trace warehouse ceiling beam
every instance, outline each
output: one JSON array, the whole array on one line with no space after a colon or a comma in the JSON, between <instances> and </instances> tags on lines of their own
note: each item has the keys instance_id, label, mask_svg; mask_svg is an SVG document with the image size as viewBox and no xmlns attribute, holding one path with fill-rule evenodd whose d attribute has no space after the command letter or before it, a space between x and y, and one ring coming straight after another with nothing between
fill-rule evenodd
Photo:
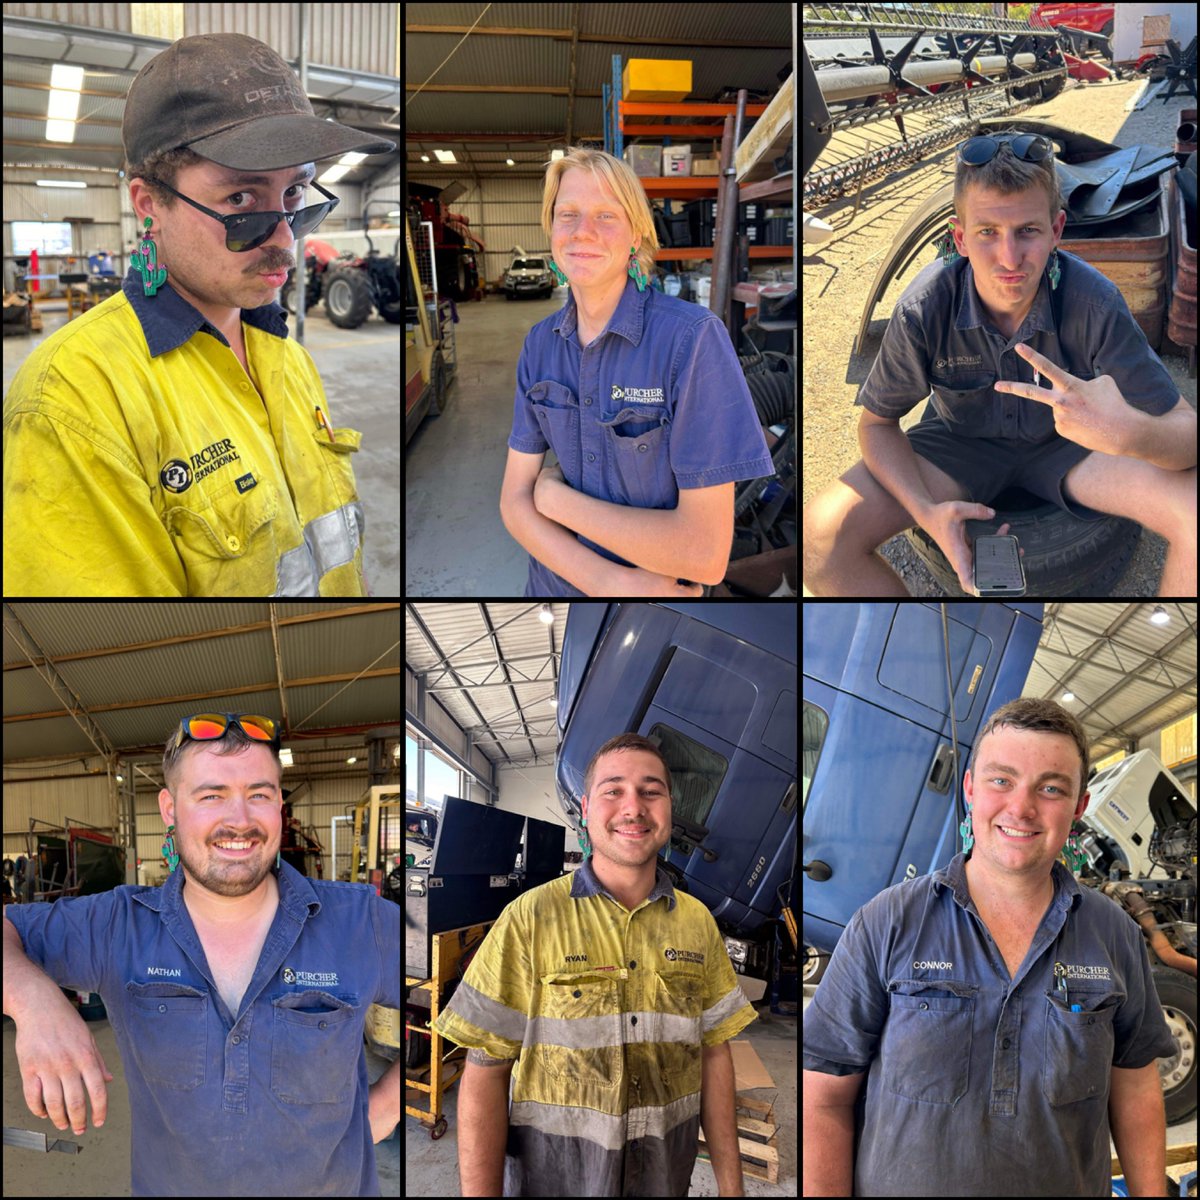
<instances>
[{"instance_id":1,"label":"warehouse ceiling beam","mask_svg":"<svg viewBox=\"0 0 1200 1200\"><path fill-rule=\"evenodd\" d=\"M493 623L490 617L487 604L481 603L478 608L482 620L487 631L495 658L495 665L503 674L508 684L509 697L518 713L523 717L522 707L512 686L513 682L510 671L505 662L504 655L497 638ZM537 753L530 737L527 726L525 732L531 753Z\"/></svg>"},{"instance_id":2,"label":"warehouse ceiling beam","mask_svg":"<svg viewBox=\"0 0 1200 1200\"><path fill-rule=\"evenodd\" d=\"M449 664L455 652L448 654L444 651L422 618L416 606L411 603L406 606L410 620L421 635L432 652L438 656L437 662L428 670ZM469 687L445 690L460 690L464 701L472 710L480 725L487 725L487 719L469 694ZM469 642L458 651L465 650L490 635L486 633ZM520 618L516 617L495 627L498 630ZM457 675L452 666L448 666L451 676L457 680ZM508 686L503 684L488 686ZM506 760L510 757L505 753Z\"/></svg>"},{"instance_id":3,"label":"warehouse ceiling beam","mask_svg":"<svg viewBox=\"0 0 1200 1200\"><path fill-rule=\"evenodd\" d=\"M53 715L60 717L68 714L76 723L99 755L111 763L117 759L117 753L107 737L91 718L87 707L60 674L55 663L41 648L34 637L16 615L11 605L6 603L4 607L5 632L9 635L41 679L64 705L64 710ZM37 719L22 715L19 719ZM6 724L10 718L5 716Z\"/></svg>"},{"instance_id":4,"label":"warehouse ceiling beam","mask_svg":"<svg viewBox=\"0 0 1200 1200\"><path fill-rule=\"evenodd\" d=\"M78 651L58 656L55 662L63 664L116 655L123 655L135 651L182 645L192 642L207 641L222 637L242 635L270 630L272 621L268 620L250 622L189 634ZM283 628L315 622L345 619L374 613L395 611L400 608L400 603L378 603L303 614L279 619L278 626ZM4 663L4 670L27 669L23 663Z\"/></svg>"},{"instance_id":5,"label":"warehouse ceiling beam","mask_svg":"<svg viewBox=\"0 0 1200 1200\"><path fill-rule=\"evenodd\" d=\"M581 43L619 46L636 46L734 49L793 50L790 42L768 41L747 41L731 39L700 40L693 38L668 38L658 35L643 37L607 34L601 35L581 32L576 28L563 29L450 25L406 24L405 33L449 34L470 32L475 39L485 36L538 38L544 40L567 41L574 40Z\"/></svg>"}]
</instances>

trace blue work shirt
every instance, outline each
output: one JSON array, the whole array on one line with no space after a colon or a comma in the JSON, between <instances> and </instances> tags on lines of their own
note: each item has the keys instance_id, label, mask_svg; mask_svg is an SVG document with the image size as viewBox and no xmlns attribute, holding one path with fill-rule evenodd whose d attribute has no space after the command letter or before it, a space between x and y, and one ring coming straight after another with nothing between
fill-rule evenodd
<instances>
[{"instance_id":1,"label":"blue work shirt","mask_svg":"<svg viewBox=\"0 0 1200 1200\"><path fill-rule=\"evenodd\" d=\"M1091 380L1106 374L1113 378L1127 404L1152 416L1162 415L1177 406L1180 391L1134 319L1117 285L1084 260L1059 249L1060 279L1055 293L1061 317L1056 320L1048 276L1043 272L1033 305L1011 338L998 330L979 298L969 258L958 258L947 266L936 260L918 274L897 301L877 357L855 401L878 417L898 420L928 396L933 411L948 429L959 436L1041 443L1057 438L1052 406L993 389L997 380L1033 382L1034 368L1014 350L1022 342L1081 380Z\"/></svg>"},{"instance_id":2,"label":"blue work shirt","mask_svg":"<svg viewBox=\"0 0 1200 1200\"><path fill-rule=\"evenodd\" d=\"M964 856L959 854L944 869L886 889L856 912L839 941L804 1018L804 1069L840 1076L868 1071L855 1170L855 1196L1108 1196L1111 1188L1108 1101L1112 1068L1136 1069L1178 1051L1163 1017L1140 928L1113 900L1080 885L1060 863L1053 866L1054 895L1022 963L1012 978L968 891ZM1069 1005L1056 987L1055 962L1065 966Z\"/></svg>"},{"instance_id":3,"label":"blue work shirt","mask_svg":"<svg viewBox=\"0 0 1200 1200\"><path fill-rule=\"evenodd\" d=\"M368 1079L363 1048L364 1017L371 1003L400 1007L399 908L364 885L307 879L285 862L278 871L279 906L238 1014L227 1012L182 896L184 873L177 869L162 887L121 886L96 895L5 907L4 914L21 936L26 956L62 986L101 993L124 1063L132 1118L132 1191L134 1195L379 1196L368 1108Z\"/></svg>"},{"instance_id":4,"label":"blue work shirt","mask_svg":"<svg viewBox=\"0 0 1200 1200\"><path fill-rule=\"evenodd\" d=\"M774 468L748 387L727 331L712 311L651 289L640 293L630 278L608 326L584 349L577 338L577 308L572 294L565 307L535 325L527 335L518 364L513 427L507 446L521 453L539 454L553 448L569 487L606 502L642 508L676 509L679 491L774 475ZM525 596L581 596L585 594L531 557ZM622 566L628 561L579 535L582 544Z\"/></svg>"}]
</instances>

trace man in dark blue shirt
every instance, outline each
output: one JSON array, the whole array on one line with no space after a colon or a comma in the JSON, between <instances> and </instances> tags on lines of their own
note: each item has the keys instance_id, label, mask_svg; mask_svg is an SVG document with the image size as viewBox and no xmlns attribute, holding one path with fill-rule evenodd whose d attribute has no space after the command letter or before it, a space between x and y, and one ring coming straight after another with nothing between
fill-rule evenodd
<instances>
[{"instance_id":1,"label":"man in dark blue shirt","mask_svg":"<svg viewBox=\"0 0 1200 1200\"><path fill-rule=\"evenodd\" d=\"M1044 701L1018 700L995 713L979 736L964 788L969 803L967 849L942 869L887 889L859 909L847 925L804 1017L805 1138L814 1143L805 1195L848 1195L852 1133L846 1123L862 1080L867 1086L853 1173L853 1195L1098 1196L1110 1193L1109 1125L1134 1195L1160 1195L1165 1157L1164 1097L1155 1059L1178 1053L1158 999L1141 931L1116 902L1080 884L1056 859L1073 821L1086 807L1085 764L1070 731L1073 718ZM828 1155L830 1145L841 1139L838 1162Z\"/></svg>"},{"instance_id":2,"label":"man in dark blue shirt","mask_svg":"<svg viewBox=\"0 0 1200 1200\"><path fill-rule=\"evenodd\" d=\"M363 1044L364 1019L371 1004L399 1007L399 906L378 896L372 887L308 879L276 857L280 841L279 744L252 744L243 727L258 719L244 717L221 735L197 731L172 747L164 761L169 786L159 794L165 820L173 828L167 850L179 862L162 888L130 886L50 904L8 905L4 917L18 932L28 963L17 962L27 981L30 963L59 985L101 993L122 1055L132 1114L132 1189L134 1195L379 1195L373 1144L399 1122L399 1062L369 1089ZM79 1079L26 1078L26 1099L37 1116L63 1117L64 1094ZM82 1086L64 1095L77 1129L83 1125ZM18 1013L18 1057L25 1023L36 1030L39 1016L28 1010ZM11 1001L7 977L13 948L6 944L6 1012ZM22 1077L35 1075L37 1064L22 1062ZM52 1008L54 988L41 994ZM87 1082L96 1113L97 1089ZM37 991L35 982L24 985L27 995Z\"/></svg>"}]
</instances>

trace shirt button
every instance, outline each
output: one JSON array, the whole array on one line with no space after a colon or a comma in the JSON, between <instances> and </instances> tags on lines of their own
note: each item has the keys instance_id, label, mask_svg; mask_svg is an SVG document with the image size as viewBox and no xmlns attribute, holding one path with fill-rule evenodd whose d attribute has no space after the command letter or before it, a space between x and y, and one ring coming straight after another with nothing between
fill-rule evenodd
<instances>
[{"instance_id":1,"label":"shirt button","mask_svg":"<svg viewBox=\"0 0 1200 1200\"><path fill-rule=\"evenodd\" d=\"M640 453L646 452L649 448L644 444L639 444L637 448Z\"/></svg>"},{"instance_id":2,"label":"shirt button","mask_svg":"<svg viewBox=\"0 0 1200 1200\"><path fill-rule=\"evenodd\" d=\"M235 536L230 535L226 540L227 542L227 546L231 552L237 552L240 548L240 540Z\"/></svg>"},{"instance_id":3,"label":"shirt button","mask_svg":"<svg viewBox=\"0 0 1200 1200\"><path fill-rule=\"evenodd\" d=\"M582 994L580 990L575 990L572 994L574 998L580 998Z\"/></svg>"},{"instance_id":4,"label":"shirt button","mask_svg":"<svg viewBox=\"0 0 1200 1200\"><path fill-rule=\"evenodd\" d=\"M590 452L587 456L587 461L591 462L595 462L595 455Z\"/></svg>"},{"instance_id":5,"label":"shirt button","mask_svg":"<svg viewBox=\"0 0 1200 1200\"><path fill-rule=\"evenodd\" d=\"M631 960L629 964L630 969L636 969L637 965L636 960Z\"/></svg>"},{"instance_id":6,"label":"shirt button","mask_svg":"<svg viewBox=\"0 0 1200 1200\"><path fill-rule=\"evenodd\" d=\"M590 406L593 402L593 398L589 396L584 398L584 405Z\"/></svg>"}]
</instances>

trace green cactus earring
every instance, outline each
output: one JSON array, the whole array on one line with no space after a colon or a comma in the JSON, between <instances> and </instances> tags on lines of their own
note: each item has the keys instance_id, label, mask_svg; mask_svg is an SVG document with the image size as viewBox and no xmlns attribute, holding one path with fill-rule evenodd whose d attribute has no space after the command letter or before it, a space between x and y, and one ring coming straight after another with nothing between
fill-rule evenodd
<instances>
[{"instance_id":1,"label":"green cactus earring","mask_svg":"<svg viewBox=\"0 0 1200 1200\"><path fill-rule=\"evenodd\" d=\"M152 224L152 217L144 218L145 232L137 250L132 256L132 265L142 277L146 297L153 297L159 288L166 282L167 272L166 265L158 266L156 246L149 231Z\"/></svg>"}]
</instances>

